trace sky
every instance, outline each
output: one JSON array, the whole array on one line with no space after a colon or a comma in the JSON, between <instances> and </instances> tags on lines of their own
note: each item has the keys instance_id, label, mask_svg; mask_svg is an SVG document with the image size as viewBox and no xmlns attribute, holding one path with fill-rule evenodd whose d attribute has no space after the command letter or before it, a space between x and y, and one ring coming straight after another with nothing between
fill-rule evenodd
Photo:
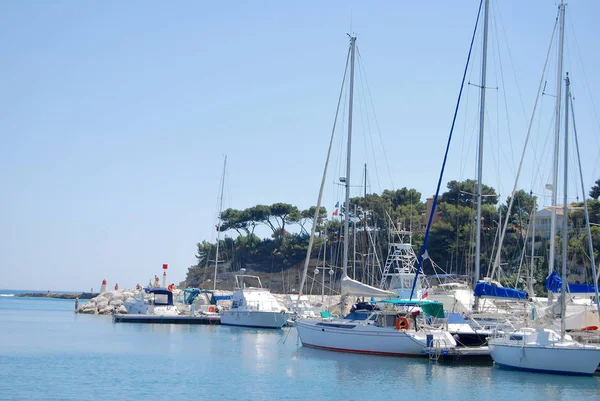
<instances>
[{"instance_id":1,"label":"sky","mask_svg":"<svg viewBox=\"0 0 600 401\"><path fill-rule=\"evenodd\" d=\"M214 240L224 154L227 158L223 206L242 209L259 204L290 203L304 210L316 202L348 51L348 33L356 34L358 49L351 178L353 196L360 194L362 167L368 164L368 192L380 193L383 189L416 188L424 197L434 195L479 3L479 0L409 2L389 1L278 2L121 1L6 1L0 3L0 145L0 176L4 193L0 200L0 260L1 288L79 291L98 290L103 279L124 289L147 283L167 263L169 283L184 281L188 267L195 264L196 243ZM483 182L496 188L504 200L511 191L557 14L556 0L491 0ZM600 175L599 165L600 59L598 48L600 3L592 0L569 1L565 34L565 70L571 73L585 186L589 188ZM474 178L482 36L478 33L442 187L448 180ZM541 97L519 187L534 191L545 203L553 139L552 114L556 91L556 44L549 62L546 95ZM342 190L334 181L344 174L346 108L340 114L324 203L330 213ZM582 193L572 183L573 199Z\"/></svg>"}]
</instances>

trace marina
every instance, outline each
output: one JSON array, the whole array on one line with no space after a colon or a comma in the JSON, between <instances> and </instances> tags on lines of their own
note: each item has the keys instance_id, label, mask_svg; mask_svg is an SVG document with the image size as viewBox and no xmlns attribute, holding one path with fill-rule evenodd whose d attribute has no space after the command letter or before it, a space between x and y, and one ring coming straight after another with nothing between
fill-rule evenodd
<instances>
[{"instance_id":1,"label":"marina","mask_svg":"<svg viewBox=\"0 0 600 401\"><path fill-rule=\"evenodd\" d=\"M4 379L0 384L0 393L11 399L81 400L104 399L136 400L153 397L161 399L192 398L205 393L223 400L245 399L250 400L280 399L293 400L309 398L359 400L371 399L376 395L401 393L408 398L422 397L426 394L440 399L457 400L466 398L487 401L514 397L516 391L521 399L536 400L546 397L555 400L569 399L575 391L581 399L594 400L600 391L600 379L539 374L525 374L499 369L490 363L435 363L426 358L404 358L360 355L318 350L300 346L294 327L274 330L215 325L112 324L110 316L73 314L73 300L6 297L0 297L0 317L3 322L3 340L0 344L0 374ZM233 371L239 379L222 386L197 377L224 377ZM37 377L35 387L29 382L33 376ZM160 372L162 380L156 381L156 375ZM260 391L248 389L260 385Z\"/></svg>"},{"instance_id":2,"label":"marina","mask_svg":"<svg viewBox=\"0 0 600 401\"><path fill-rule=\"evenodd\" d=\"M597 48L599 3L567 5L564 1L475 0L431 5L389 2L379 4L193 3L131 5L127 3L82 6L74 3L2 4L5 64L3 138L7 193L0 208L5 223L0 296L0 400L337 400L414 399L495 401L515 398L526 401L600 400L600 121L594 101L599 84Z\"/></svg>"}]
</instances>

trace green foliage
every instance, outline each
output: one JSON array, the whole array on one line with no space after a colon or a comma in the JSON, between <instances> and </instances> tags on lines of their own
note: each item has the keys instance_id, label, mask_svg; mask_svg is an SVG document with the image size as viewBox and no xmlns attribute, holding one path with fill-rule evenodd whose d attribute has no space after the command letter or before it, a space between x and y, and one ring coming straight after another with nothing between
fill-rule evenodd
<instances>
[{"instance_id":1,"label":"green foliage","mask_svg":"<svg viewBox=\"0 0 600 401\"><path fill-rule=\"evenodd\" d=\"M599 179L595 181L595 185L593 186L592 187L589 193L589 195L592 199L597 200L599 199L600 195L600 179Z\"/></svg>"},{"instance_id":2,"label":"green foliage","mask_svg":"<svg viewBox=\"0 0 600 401\"><path fill-rule=\"evenodd\" d=\"M289 203L275 203L271 206L257 205L243 210L227 209L222 214L221 231L226 234L219 246L219 260L231 262L232 271L247 266L256 271L271 272L281 271L304 261L316 207L301 210ZM350 233L349 241L356 241L357 253L371 246L374 239L380 248L380 260L385 260L389 239L394 239L390 229L411 230L415 253L420 250L426 227L426 206L419 191L403 188L398 190L386 190L380 194L368 194L350 199L348 215L357 231ZM449 181L447 191L441 195L436 213L440 220L432 226L427 250L431 259L444 269L452 267L451 273L472 274L474 265L475 239L475 180ZM535 197L522 190L515 192L515 201L509 215L509 223L503 243L501 280L514 286L532 208L535 207ZM503 222L508 211L509 196L505 204L497 205L498 197L493 187L482 185L483 195L481 237L481 275L485 275L488 271L497 241L499 211ZM569 263L580 266L589 266L587 239L582 208L577 208L569 213ZM343 239L343 218L328 219L326 208L320 207L312 256L318 255L327 231L328 247L339 245ZM189 267L187 284L207 277L205 269L213 267L217 245L204 241L197 245L197 266ZM544 284L547 273L547 244L537 237L535 280L534 288L537 295L545 294ZM600 200L588 201L591 223L600 224ZM591 231L597 261L600 247L600 227L594 226ZM258 225L268 226L272 232L270 238L260 238L253 233ZM432 273L430 265L425 263L425 273ZM227 237L232 231L238 234L235 238ZM296 233L287 230L295 225ZM346 211L342 209L340 215L345 215Z\"/></svg>"}]
</instances>

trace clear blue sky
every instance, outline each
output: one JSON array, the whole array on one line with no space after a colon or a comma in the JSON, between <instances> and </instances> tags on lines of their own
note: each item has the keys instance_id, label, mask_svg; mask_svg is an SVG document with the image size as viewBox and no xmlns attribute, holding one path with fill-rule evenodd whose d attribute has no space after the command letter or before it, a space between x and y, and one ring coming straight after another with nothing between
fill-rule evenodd
<instances>
[{"instance_id":1,"label":"clear blue sky","mask_svg":"<svg viewBox=\"0 0 600 401\"><path fill-rule=\"evenodd\" d=\"M124 288L146 283L167 262L171 281L180 282L195 260L196 242L213 239L223 155L228 154L224 207L243 208L282 201L304 208L315 205L348 46L347 32L351 29L358 35L358 44L390 168L363 143L359 110L356 114L356 150L353 156L357 176L363 163L379 160L370 178L372 193L387 188L414 187L426 197L434 192L479 1L308 2L13 1L0 2L0 132L2 193L0 200L0 272L3 279L0 288L52 290L97 290L103 278ZM485 182L497 188L505 199L513 183L515 166L501 158L518 159L556 15L556 0L493 1L489 86L500 89L488 91L489 135ZM573 0L568 5L566 71L572 71L586 186L590 187L598 173L600 90L598 49L600 2ZM445 180L473 178L478 91L469 85ZM547 134L550 119L542 116L535 140L538 158L549 159L548 144L539 138ZM469 79L478 82L481 50L477 47ZM537 174L531 166L519 186L528 189ZM546 95L542 111L552 110L552 99ZM547 92L554 93L555 75L550 75ZM336 195L328 195L325 206L331 211ZM511 141L501 128L510 120ZM379 140L379 132L371 126L371 135ZM339 172L333 171L327 181L331 183Z\"/></svg>"}]
</instances>

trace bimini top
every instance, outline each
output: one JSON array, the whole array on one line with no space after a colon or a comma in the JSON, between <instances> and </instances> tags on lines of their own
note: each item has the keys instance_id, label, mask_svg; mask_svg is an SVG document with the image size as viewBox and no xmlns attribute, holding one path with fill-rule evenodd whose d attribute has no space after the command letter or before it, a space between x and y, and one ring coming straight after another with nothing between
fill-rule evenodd
<instances>
[{"instance_id":1,"label":"bimini top","mask_svg":"<svg viewBox=\"0 0 600 401\"><path fill-rule=\"evenodd\" d=\"M528 295L526 291L513 289L505 287L501 287L485 282L478 282L475 287L474 292L474 296L479 297L487 297L504 298L526 300L528 299Z\"/></svg>"},{"instance_id":2,"label":"bimini top","mask_svg":"<svg viewBox=\"0 0 600 401\"><path fill-rule=\"evenodd\" d=\"M546 289L547 289L555 293L561 292L562 284L562 280L555 270L550 275L546 280ZM567 283L567 291L570 293L595 293L595 288L593 284L571 284Z\"/></svg>"},{"instance_id":3,"label":"bimini top","mask_svg":"<svg viewBox=\"0 0 600 401\"><path fill-rule=\"evenodd\" d=\"M404 306L417 306L421 308L425 314L433 317L440 318L444 318L445 316L443 308L443 304L440 302L424 300L418 300L396 299L391 299L387 300L376 301L379 303L385 303Z\"/></svg>"},{"instance_id":4,"label":"bimini top","mask_svg":"<svg viewBox=\"0 0 600 401\"><path fill-rule=\"evenodd\" d=\"M154 305L160 306L165 305L169 306L173 305L173 293L167 289L162 287L148 287L143 290L149 294L154 294Z\"/></svg>"}]
</instances>

